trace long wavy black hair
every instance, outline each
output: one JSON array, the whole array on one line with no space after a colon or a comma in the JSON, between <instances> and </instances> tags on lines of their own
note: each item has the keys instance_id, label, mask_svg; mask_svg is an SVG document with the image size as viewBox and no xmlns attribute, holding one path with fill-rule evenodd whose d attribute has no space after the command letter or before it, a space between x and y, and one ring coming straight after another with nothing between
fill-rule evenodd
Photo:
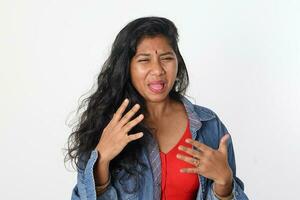
<instances>
[{"instance_id":1,"label":"long wavy black hair","mask_svg":"<svg viewBox=\"0 0 300 200\"><path fill-rule=\"evenodd\" d=\"M67 153L65 158L65 162L70 161L76 164L77 168L82 170L87 162L90 154L97 146L103 130L112 118L114 114L125 98L129 99L129 105L124 113L127 113L131 107L137 103L141 105L141 108L133 118L142 113L146 115L147 109L144 99L133 86L130 75L130 61L135 54L137 46L143 37L152 37L162 35L167 39L170 45L176 54L178 62L178 71L175 83L170 92L169 96L176 101L180 101L180 96L184 95L189 84L189 79L185 63L180 53L178 46L178 32L176 27L173 22L165 18L152 16L139 18L127 24L118 34L115 39L109 56L103 65L100 73L97 79L97 88L95 92L81 102L80 108L86 108L81 115L75 128L68 139ZM113 159L110 164L110 171L113 177L116 170L125 169L130 174L136 176L141 174L143 170L135 166L148 167L138 159L141 148L148 142L143 138L132 142L127 145L120 154ZM151 134L151 128L142 122L132 129L129 134L140 132Z\"/></svg>"}]
</instances>

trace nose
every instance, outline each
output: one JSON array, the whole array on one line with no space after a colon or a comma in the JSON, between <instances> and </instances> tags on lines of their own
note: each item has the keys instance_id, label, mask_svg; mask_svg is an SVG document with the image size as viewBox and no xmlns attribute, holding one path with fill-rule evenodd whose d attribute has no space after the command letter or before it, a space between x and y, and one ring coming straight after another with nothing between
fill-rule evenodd
<instances>
[{"instance_id":1,"label":"nose","mask_svg":"<svg viewBox=\"0 0 300 200\"><path fill-rule=\"evenodd\" d=\"M154 60L151 67L151 74L154 75L160 76L161 75L165 74L165 69L164 69L162 64L159 59L154 59Z\"/></svg>"}]
</instances>

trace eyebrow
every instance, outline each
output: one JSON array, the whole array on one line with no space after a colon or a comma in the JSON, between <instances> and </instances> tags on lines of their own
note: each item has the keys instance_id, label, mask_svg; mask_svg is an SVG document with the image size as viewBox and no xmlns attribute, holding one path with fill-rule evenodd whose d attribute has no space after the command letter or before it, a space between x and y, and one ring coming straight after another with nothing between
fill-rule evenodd
<instances>
[{"instance_id":1,"label":"eyebrow","mask_svg":"<svg viewBox=\"0 0 300 200\"><path fill-rule=\"evenodd\" d=\"M149 56L152 54L144 53L138 53L140 54L136 54L135 57L144 56ZM174 53L170 51L160 54L160 56L170 55L174 55Z\"/></svg>"},{"instance_id":2,"label":"eyebrow","mask_svg":"<svg viewBox=\"0 0 300 200\"><path fill-rule=\"evenodd\" d=\"M144 53L138 53L140 54L136 54L135 57L144 56L150 56L150 54Z\"/></svg>"},{"instance_id":3,"label":"eyebrow","mask_svg":"<svg viewBox=\"0 0 300 200\"><path fill-rule=\"evenodd\" d=\"M169 51L170 52L166 52L159 55L161 56L168 55L174 55L174 53Z\"/></svg>"}]
</instances>

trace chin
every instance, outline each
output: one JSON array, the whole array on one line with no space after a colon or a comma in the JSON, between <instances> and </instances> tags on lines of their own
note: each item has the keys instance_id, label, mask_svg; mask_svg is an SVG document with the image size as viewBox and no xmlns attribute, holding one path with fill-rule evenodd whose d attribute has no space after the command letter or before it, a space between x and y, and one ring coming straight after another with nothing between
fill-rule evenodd
<instances>
[{"instance_id":1,"label":"chin","mask_svg":"<svg viewBox=\"0 0 300 200\"><path fill-rule=\"evenodd\" d=\"M167 94L149 94L144 97L145 101L151 103L157 103L165 101L169 99L169 93L165 93Z\"/></svg>"}]
</instances>

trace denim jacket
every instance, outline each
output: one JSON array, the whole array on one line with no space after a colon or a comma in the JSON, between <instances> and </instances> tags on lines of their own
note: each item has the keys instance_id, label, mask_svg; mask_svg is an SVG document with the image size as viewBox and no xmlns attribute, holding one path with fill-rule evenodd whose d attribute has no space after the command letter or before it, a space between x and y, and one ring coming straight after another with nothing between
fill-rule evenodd
<instances>
[{"instance_id":1,"label":"denim jacket","mask_svg":"<svg viewBox=\"0 0 300 200\"><path fill-rule=\"evenodd\" d=\"M96 196L94 175L93 174L93 168L98 157L98 153L96 149L93 150L87 163L84 170L78 170L77 177L77 183L72 192L71 200L153 200L160 200L160 181L161 181L160 177L156 178L156 173L152 173L155 170L161 173L160 162L159 158L156 163L151 161L159 155L159 151L157 142L149 136L149 146L143 149L140 155L142 160L149 165L148 169L144 170L143 181L140 185L140 189L135 193L128 193L124 191L124 186L128 188L133 187L135 180L131 178L126 179L125 183L120 184L118 180L112 180L106 191L99 196ZM218 149L220 140L225 133L228 133L226 128L215 113L209 109L204 107L192 104L186 97L182 96L181 99L185 107L190 123L190 128L193 139L205 144L214 149ZM235 158L231 136L228 142L228 162L233 173L233 192L234 200L249 200L244 192L244 187L243 183L236 175L236 171ZM212 188L213 181L201 175L198 175L200 184L197 194L196 200L219 200L214 195ZM125 170L120 170L119 175L122 176L126 174ZM149 148L154 156L149 156ZM154 194L159 194L158 196Z\"/></svg>"}]
</instances>

